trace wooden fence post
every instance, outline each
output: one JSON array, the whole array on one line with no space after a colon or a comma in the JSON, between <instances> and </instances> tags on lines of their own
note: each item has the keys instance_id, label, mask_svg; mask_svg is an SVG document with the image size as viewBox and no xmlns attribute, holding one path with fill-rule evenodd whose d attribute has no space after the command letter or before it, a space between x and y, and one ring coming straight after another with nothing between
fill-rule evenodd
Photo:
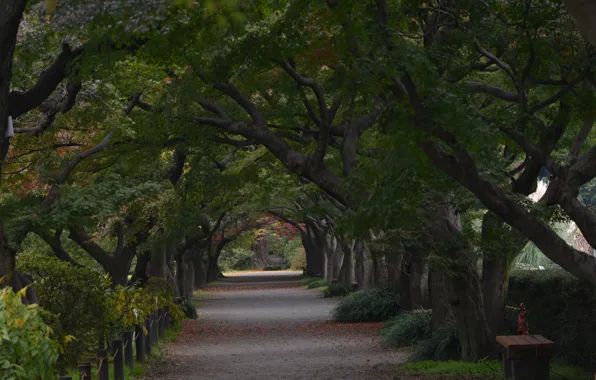
<instances>
[{"instance_id":1,"label":"wooden fence post","mask_svg":"<svg viewBox=\"0 0 596 380\"><path fill-rule=\"evenodd\" d=\"M144 334L143 327L142 325L135 325L135 333L136 337L135 342L136 354L136 358L139 363L144 362L145 358L146 349L145 346L145 338Z\"/></svg>"},{"instance_id":2,"label":"wooden fence post","mask_svg":"<svg viewBox=\"0 0 596 380\"><path fill-rule=\"evenodd\" d=\"M133 347L133 333L130 331L125 331L122 335L123 341L123 345L124 361L125 365L131 368L134 366Z\"/></svg>"},{"instance_id":3,"label":"wooden fence post","mask_svg":"<svg viewBox=\"0 0 596 380\"><path fill-rule=\"evenodd\" d=\"M164 323L165 329L169 329L170 327L170 310L169 306L165 306L164 309Z\"/></svg>"},{"instance_id":4,"label":"wooden fence post","mask_svg":"<svg viewBox=\"0 0 596 380\"><path fill-rule=\"evenodd\" d=\"M160 339L166 338L165 337L165 316L164 309L158 309L158 315L157 313L158 321L158 334Z\"/></svg>"},{"instance_id":5,"label":"wooden fence post","mask_svg":"<svg viewBox=\"0 0 596 380\"><path fill-rule=\"evenodd\" d=\"M99 380L109 380L109 360L108 351L105 349L99 349L97 353L98 365L98 376Z\"/></svg>"},{"instance_id":6,"label":"wooden fence post","mask_svg":"<svg viewBox=\"0 0 596 380\"><path fill-rule=\"evenodd\" d=\"M145 351L148 357L152 355L151 348L152 350L151 325L151 318L147 318L145 321L145 327L148 333L145 337L144 335L145 343Z\"/></svg>"},{"instance_id":7,"label":"wooden fence post","mask_svg":"<svg viewBox=\"0 0 596 380\"><path fill-rule=\"evenodd\" d=\"M79 363L77 367L78 368L79 376L79 380L91 380L91 363Z\"/></svg>"},{"instance_id":8,"label":"wooden fence post","mask_svg":"<svg viewBox=\"0 0 596 380\"><path fill-rule=\"evenodd\" d=\"M157 312L153 312L150 317L151 321L151 330L150 332L152 340L152 344L157 344L158 340L158 321Z\"/></svg>"},{"instance_id":9,"label":"wooden fence post","mask_svg":"<svg viewBox=\"0 0 596 380\"><path fill-rule=\"evenodd\" d=\"M114 356L114 380L124 380L124 363L123 342L121 339L114 339L112 342L112 353Z\"/></svg>"}]
</instances>

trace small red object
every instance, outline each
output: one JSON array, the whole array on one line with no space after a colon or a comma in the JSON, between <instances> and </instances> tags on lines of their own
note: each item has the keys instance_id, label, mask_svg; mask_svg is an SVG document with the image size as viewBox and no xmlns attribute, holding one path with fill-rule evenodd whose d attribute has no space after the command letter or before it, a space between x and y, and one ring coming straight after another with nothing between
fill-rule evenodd
<instances>
[{"instance_id":1,"label":"small red object","mask_svg":"<svg viewBox=\"0 0 596 380\"><path fill-rule=\"evenodd\" d=\"M521 311L518 317L517 326L517 334L520 335L529 335L528 324L527 319L526 321L527 313L527 312L525 308L523 303L519 305Z\"/></svg>"}]
</instances>

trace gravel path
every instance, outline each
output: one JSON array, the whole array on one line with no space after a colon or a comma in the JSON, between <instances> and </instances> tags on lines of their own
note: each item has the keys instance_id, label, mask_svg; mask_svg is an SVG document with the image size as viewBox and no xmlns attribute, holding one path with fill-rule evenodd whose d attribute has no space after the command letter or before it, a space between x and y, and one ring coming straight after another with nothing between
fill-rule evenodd
<instances>
[{"instance_id":1,"label":"gravel path","mask_svg":"<svg viewBox=\"0 0 596 380\"><path fill-rule=\"evenodd\" d=\"M338 301L319 297L319 291L300 288L299 272L254 272L233 274L206 289L206 296L200 300L198 310L200 317L198 321L186 321L184 331L176 342L168 346L165 362L152 369L150 379L267 380L291 379L304 380L322 379L329 380L349 379L364 380L395 378L391 367L405 360L404 354L385 348L379 344L377 334L381 324L340 324L331 322L329 313Z\"/></svg>"}]
</instances>

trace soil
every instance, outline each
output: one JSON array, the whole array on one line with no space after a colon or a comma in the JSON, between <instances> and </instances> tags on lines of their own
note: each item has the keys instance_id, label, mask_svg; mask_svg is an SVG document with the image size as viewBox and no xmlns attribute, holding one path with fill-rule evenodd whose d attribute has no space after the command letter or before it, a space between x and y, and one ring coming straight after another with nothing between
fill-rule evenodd
<instances>
[{"instance_id":1,"label":"soil","mask_svg":"<svg viewBox=\"0 0 596 380\"><path fill-rule=\"evenodd\" d=\"M199 320L185 320L183 332L176 341L167 346L165 361L150 370L146 379L270 380L287 379L306 380L321 379L328 380L355 379L359 380L386 379L397 379L394 369L396 365L405 361L407 354L395 351L379 343L378 333L381 323L351 324L340 324L331 320L330 313L339 300L321 298L319 290L305 290L299 281L300 272L270 272L233 273L204 290L198 303Z\"/></svg>"}]
</instances>

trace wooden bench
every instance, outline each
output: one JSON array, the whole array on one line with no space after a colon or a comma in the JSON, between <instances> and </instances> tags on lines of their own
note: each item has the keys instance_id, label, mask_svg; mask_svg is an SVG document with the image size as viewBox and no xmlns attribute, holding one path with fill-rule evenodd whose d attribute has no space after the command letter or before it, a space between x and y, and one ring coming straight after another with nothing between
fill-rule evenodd
<instances>
[{"instance_id":1,"label":"wooden bench","mask_svg":"<svg viewBox=\"0 0 596 380\"><path fill-rule=\"evenodd\" d=\"M550 373L550 360L553 354L554 343L540 335L517 335L513 336L497 336L496 340L499 346L503 359L503 364L505 379L524 380L548 380Z\"/></svg>"}]
</instances>

